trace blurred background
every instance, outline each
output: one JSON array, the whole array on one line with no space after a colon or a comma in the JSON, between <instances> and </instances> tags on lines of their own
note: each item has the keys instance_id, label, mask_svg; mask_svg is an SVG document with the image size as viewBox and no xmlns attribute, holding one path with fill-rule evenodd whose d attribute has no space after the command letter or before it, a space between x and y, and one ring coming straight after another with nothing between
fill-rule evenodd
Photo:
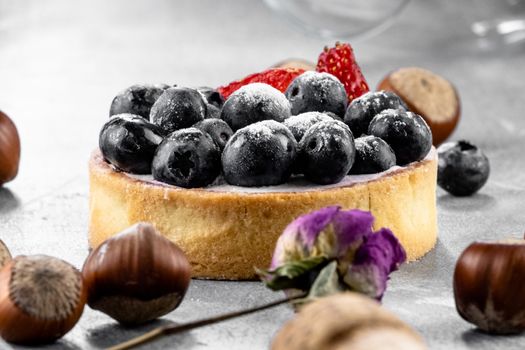
<instances>
[{"instance_id":1,"label":"blurred background","mask_svg":"<svg viewBox=\"0 0 525 350\"><path fill-rule=\"evenodd\" d=\"M482 193L473 199L453 199L440 192L438 198L441 238L437 248L419 264L411 264L392 279L392 289L398 291L385 299L385 304L423 333L432 348L522 348L523 338L492 338L467 332L470 328L455 313L450 287L451 269L457 256L470 240L494 238L495 233L522 233L525 215L518 211L525 191L523 153L525 130L525 0L464 0L459 2L442 0L221 0L138 0L134 1L0 0L0 109L14 119L23 145L19 176L0 190L0 230L3 239L15 254L43 253L61 257L80 267L87 253L87 229L88 191L87 164L90 153L97 147L99 130L108 117L110 103L118 92L135 83L161 83L217 87L291 57L315 62L324 46L339 40L350 41L363 72L372 89L390 71L399 67L422 66L450 79L458 89L462 103L462 117L452 139L465 138L480 146L490 158L493 173ZM197 331L181 343L192 348L266 348L274 331L292 314L283 308L273 314L231 323L233 329ZM200 283L192 284L189 300L177 315L191 318L253 301L268 299L270 294L257 284ZM126 339L130 334L107 325L108 320L88 310L78 327L56 346L63 348L95 348L109 345L119 331ZM414 290L402 289L406 280L428 295L424 310L437 318L433 320L421 318L421 305L413 302ZM469 227L469 240L460 237L463 227Z\"/></svg>"},{"instance_id":2,"label":"blurred background","mask_svg":"<svg viewBox=\"0 0 525 350\"><path fill-rule=\"evenodd\" d=\"M518 91L522 87L523 63L525 41L519 39L525 32L523 27L524 1L467 0L456 3L443 0L375 0L371 1L345 0L316 1L312 0L249 0L197 1L149 0L127 1L1 0L0 8L0 108L16 121L22 140L22 160L19 178L10 187L25 184L16 190L18 196L38 196L45 188L54 188L70 178L85 177L86 159L96 145L99 128L107 117L110 103L116 93L134 83L164 83L194 86L207 85L215 87L264 69L286 58L295 57L315 62L323 47L337 39L350 41L354 47L357 59L371 87L375 86L384 75L396 68L413 65L425 67L450 79L457 87L462 98L464 114L459 128L462 137L481 139L480 131L460 126L478 120L478 110L487 115L499 115L499 104L506 104L514 112L524 103L505 94L503 90ZM486 123L502 124L498 118L489 118ZM504 87L485 82L506 82ZM503 99L495 104L494 95Z\"/></svg>"}]
</instances>

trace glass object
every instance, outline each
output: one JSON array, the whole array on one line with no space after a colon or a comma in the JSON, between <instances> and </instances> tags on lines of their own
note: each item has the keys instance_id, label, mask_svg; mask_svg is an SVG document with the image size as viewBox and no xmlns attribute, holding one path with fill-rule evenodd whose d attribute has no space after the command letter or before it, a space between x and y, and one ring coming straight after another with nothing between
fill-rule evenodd
<instances>
[{"instance_id":1,"label":"glass object","mask_svg":"<svg viewBox=\"0 0 525 350\"><path fill-rule=\"evenodd\" d=\"M506 0L496 1L492 0L476 1L472 0L472 9L474 17L471 26L471 30L480 40L480 45L487 48L520 43L525 43L525 0Z\"/></svg>"},{"instance_id":2,"label":"glass object","mask_svg":"<svg viewBox=\"0 0 525 350\"><path fill-rule=\"evenodd\" d=\"M266 4L274 11L283 17L289 22L297 26L308 34L327 39L345 39L352 38L353 40L371 36L380 32L389 26L397 17L411 0L265 0Z\"/></svg>"}]
</instances>

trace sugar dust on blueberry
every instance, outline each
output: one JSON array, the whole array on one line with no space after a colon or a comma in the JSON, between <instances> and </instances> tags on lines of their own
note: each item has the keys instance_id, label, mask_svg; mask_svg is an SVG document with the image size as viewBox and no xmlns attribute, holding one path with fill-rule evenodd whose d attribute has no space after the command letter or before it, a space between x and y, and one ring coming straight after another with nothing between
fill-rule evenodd
<instances>
[{"instance_id":1,"label":"sugar dust on blueberry","mask_svg":"<svg viewBox=\"0 0 525 350\"><path fill-rule=\"evenodd\" d=\"M293 116L285 120L283 124L290 129L296 140L298 142L300 141L308 129L315 124L321 121L328 121L334 118L324 113L318 112L306 112L301 114Z\"/></svg>"},{"instance_id":2,"label":"sugar dust on blueberry","mask_svg":"<svg viewBox=\"0 0 525 350\"><path fill-rule=\"evenodd\" d=\"M207 113L207 106L203 95L194 89L183 87L172 87L164 91L151 108L150 115L150 119L154 124L158 125L168 133L184 128L190 127L194 124L204 119Z\"/></svg>"},{"instance_id":3,"label":"sugar dust on blueberry","mask_svg":"<svg viewBox=\"0 0 525 350\"><path fill-rule=\"evenodd\" d=\"M357 65L353 63L348 76L341 75L330 59L342 53L346 60L354 61L351 48L344 45L337 45L332 49L327 49L320 59L322 72L286 71L287 87L274 79L280 71L251 75L249 80L234 82L226 88L199 87L195 88L142 85L134 85L115 98L111 107L112 113L120 110L135 111L151 121L135 116L117 119L106 126L101 134L100 143L104 157L119 169L137 173L147 173L151 170L156 180L182 187L202 187L211 184L222 171L226 183L241 186L266 186L282 184L293 174L319 184L331 184L339 182L346 174L364 174L382 172L396 164L403 165L423 159L430 150L432 138L429 128L420 116L407 111L405 103L394 93L383 91L364 93L368 88ZM358 78L359 85L348 81L350 76ZM348 106L349 96L358 96ZM371 134L354 141L354 136ZM228 91L226 101L221 92Z\"/></svg>"},{"instance_id":4,"label":"sugar dust on blueberry","mask_svg":"<svg viewBox=\"0 0 525 350\"><path fill-rule=\"evenodd\" d=\"M490 172L490 167L488 158L479 148L467 141L459 141L457 142L448 142L441 145L438 149L438 185L448 192L456 196L468 196L475 193L487 182Z\"/></svg>"},{"instance_id":5,"label":"sugar dust on blueberry","mask_svg":"<svg viewBox=\"0 0 525 350\"><path fill-rule=\"evenodd\" d=\"M290 102L292 115L302 114L301 113L313 111L324 112L331 112L340 117L344 116L348 102L348 98L343 84L334 76L330 74L311 71L307 71L294 79L287 89L285 94Z\"/></svg>"},{"instance_id":6,"label":"sugar dust on blueberry","mask_svg":"<svg viewBox=\"0 0 525 350\"><path fill-rule=\"evenodd\" d=\"M292 134L284 125L273 120L267 120L252 124L236 132L228 142L222 154L222 165L225 179L229 184L248 187L277 185L286 182L290 176L296 155L297 144Z\"/></svg>"},{"instance_id":7,"label":"sugar dust on blueberry","mask_svg":"<svg viewBox=\"0 0 525 350\"><path fill-rule=\"evenodd\" d=\"M369 92L353 100L348 107L344 116L344 121L350 128L355 136L358 137L364 134L368 134L369 125L372 119L378 114L384 110L389 109L399 109L408 110L407 106L397 95L389 91L377 91L375 92Z\"/></svg>"},{"instance_id":8,"label":"sugar dust on blueberry","mask_svg":"<svg viewBox=\"0 0 525 350\"><path fill-rule=\"evenodd\" d=\"M163 132L158 126L148 122L145 118L137 115L127 114L122 114L111 117L104 125L99 136L99 147L103 156L106 160L120 170L132 173L143 174L147 174L151 173L151 163L156 149L163 139Z\"/></svg>"},{"instance_id":9,"label":"sugar dust on blueberry","mask_svg":"<svg viewBox=\"0 0 525 350\"><path fill-rule=\"evenodd\" d=\"M310 127L304 135L299 144L298 166L302 171L307 179L315 183L322 184L330 184L339 182L343 177L347 175L354 162L355 156L355 148L353 136L347 125L339 121L333 120L328 121L322 121Z\"/></svg>"},{"instance_id":10,"label":"sugar dust on blueberry","mask_svg":"<svg viewBox=\"0 0 525 350\"><path fill-rule=\"evenodd\" d=\"M210 136L197 128L188 128L178 130L167 136L158 147L155 153L152 164L152 171L154 179L163 182L177 186L186 188L203 187L208 185L214 181L220 172L220 153L219 149Z\"/></svg>"},{"instance_id":11,"label":"sugar dust on blueberry","mask_svg":"<svg viewBox=\"0 0 525 350\"><path fill-rule=\"evenodd\" d=\"M252 83L242 87L231 94L224 104L221 113L221 118L229 124L233 131L235 131L254 123L265 120L274 120L281 123L291 115L290 104L284 95L278 90L267 84L261 83Z\"/></svg>"},{"instance_id":12,"label":"sugar dust on blueberry","mask_svg":"<svg viewBox=\"0 0 525 350\"><path fill-rule=\"evenodd\" d=\"M385 171L392 167L396 164L396 158L392 149L385 141L378 137L370 135L364 136L355 139L355 145L356 151L355 162L350 170L350 174L371 174Z\"/></svg>"},{"instance_id":13,"label":"sugar dust on blueberry","mask_svg":"<svg viewBox=\"0 0 525 350\"><path fill-rule=\"evenodd\" d=\"M432 135L430 129L423 118L416 114L399 109L387 109L375 116L370 123L368 133L382 139L389 144L395 154L398 165L406 165L413 162L422 160L429 152L432 146Z\"/></svg>"}]
</instances>

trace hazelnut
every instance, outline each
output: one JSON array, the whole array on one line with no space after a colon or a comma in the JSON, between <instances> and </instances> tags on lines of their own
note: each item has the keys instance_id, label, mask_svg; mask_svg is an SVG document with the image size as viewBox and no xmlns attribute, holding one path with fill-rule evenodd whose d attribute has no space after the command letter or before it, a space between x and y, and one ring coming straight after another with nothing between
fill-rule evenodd
<instances>
[{"instance_id":1,"label":"hazelnut","mask_svg":"<svg viewBox=\"0 0 525 350\"><path fill-rule=\"evenodd\" d=\"M5 265L11 260L11 255L7 247L1 239L0 242L0 269Z\"/></svg>"},{"instance_id":2,"label":"hazelnut","mask_svg":"<svg viewBox=\"0 0 525 350\"><path fill-rule=\"evenodd\" d=\"M17 128L10 118L4 113L0 111L0 186L16 177L18 171L20 156L20 142Z\"/></svg>"},{"instance_id":3,"label":"hazelnut","mask_svg":"<svg viewBox=\"0 0 525 350\"><path fill-rule=\"evenodd\" d=\"M432 130L433 138L433 144L437 146L445 140L454 130L458 122L460 115L460 104L459 97L455 88L448 80L428 70L416 67L409 67L396 70L387 75L378 85L378 90L387 90L392 91L398 95L408 106L411 111L422 116Z\"/></svg>"},{"instance_id":4,"label":"hazelnut","mask_svg":"<svg viewBox=\"0 0 525 350\"><path fill-rule=\"evenodd\" d=\"M360 294L352 292L345 292L321 298L301 308L296 317L284 325L273 340L271 350L307 350L322 349L329 350L394 349L419 350L426 349L424 342L418 334L395 316L381 306L378 302Z\"/></svg>"},{"instance_id":5,"label":"hazelnut","mask_svg":"<svg viewBox=\"0 0 525 350\"><path fill-rule=\"evenodd\" d=\"M182 300L188 287L190 279L190 264L181 249L173 243L158 233L152 225L147 223L138 223L104 242L91 252L84 264L82 273L88 290L88 305L92 308L103 312L121 323L131 325L143 323L155 319L168 313L176 308Z\"/></svg>"},{"instance_id":6,"label":"hazelnut","mask_svg":"<svg viewBox=\"0 0 525 350\"><path fill-rule=\"evenodd\" d=\"M519 239L510 239L496 242L474 242L463 251L456 264L453 281L454 296L457 310L461 317L485 331L490 333L505 334L521 332L525 330L525 283L525 240Z\"/></svg>"},{"instance_id":7,"label":"hazelnut","mask_svg":"<svg viewBox=\"0 0 525 350\"><path fill-rule=\"evenodd\" d=\"M273 65L271 68L297 68L307 70L315 70L317 66L313 63L303 59L290 58L279 62Z\"/></svg>"},{"instance_id":8,"label":"hazelnut","mask_svg":"<svg viewBox=\"0 0 525 350\"><path fill-rule=\"evenodd\" d=\"M80 272L67 262L59 259L43 255L19 256L7 263L0 271L0 336L10 342L24 344L39 344L51 342L61 337L74 326L82 314L86 299L86 292L83 285Z\"/></svg>"}]
</instances>

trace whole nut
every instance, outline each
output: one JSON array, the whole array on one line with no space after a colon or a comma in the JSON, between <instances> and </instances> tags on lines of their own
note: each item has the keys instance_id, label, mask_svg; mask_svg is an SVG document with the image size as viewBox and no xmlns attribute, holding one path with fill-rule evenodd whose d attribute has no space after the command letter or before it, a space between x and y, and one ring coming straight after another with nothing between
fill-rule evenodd
<instances>
[{"instance_id":1,"label":"whole nut","mask_svg":"<svg viewBox=\"0 0 525 350\"><path fill-rule=\"evenodd\" d=\"M458 122L460 115L460 102L458 93L452 84L444 78L426 69L415 67L406 67L394 71L387 75L378 85L378 90L387 90L392 91L398 95L408 106L409 110L423 117L432 131L433 137L433 144L438 145L444 141L454 130Z\"/></svg>"},{"instance_id":2,"label":"whole nut","mask_svg":"<svg viewBox=\"0 0 525 350\"><path fill-rule=\"evenodd\" d=\"M315 64L309 61L303 59L291 58L279 62L273 65L271 68L297 68L307 70L315 70L316 66Z\"/></svg>"},{"instance_id":3,"label":"whole nut","mask_svg":"<svg viewBox=\"0 0 525 350\"><path fill-rule=\"evenodd\" d=\"M143 323L160 317L175 309L183 299L190 281L190 264L182 251L173 243L159 234L151 224L145 223L138 223L104 242L90 253L84 264L82 273L88 290L88 305L92 308L103 312L123 324L132 325Z\"/></svg>"},{"instance_id":4,"label":"whole nut","mask_svg":"<svg viewBox=\"0 0 525 350\"><path fill-rule=\"evenodd\" d=\"M39 344L52 342L67 333L76 323L82 314L86 299L86 293L80 272L68 263L59 259L43 255L19 256L14 258L0 270L0 336L10 342L24 344Z\"/></svg>"},{"instance_id":5,"label":"whole nut","mask_svg":"<svg viewBox=\"0 0 525 350\"><path fill-rule=\"evenodd\" d=\"M11 259L12 258L9 250L5 244L1 239L0 241L0 269L10 261Z\"/></svg>"},{"instance_id":6,"label":"whole nut","mask_svg":"<svg viewBox=\"0 0 525 350\"><path fill-rule=\"evenodd\" d=\"M457 310L461 317L486 332L499 334L518 333L525 330L525 279L525 240L519 239L510 239L496 242L474 242L463 251L456 264L453 282L454 296Z\"/></svg>"},{"instance_id":7,"label":"whole nut","mask_svg":"<svg viewBox=\"0 0 525 350\"><path fill-rule=\"evenodd\" d=\"M0 186L16 177L18 170L20 158L20 142L17 128L10 118L0 110Z\"/></svg>"},{"instance_id":8,"label":"whole nut","mask_svg":"<svg viewBox=\"0 0 525 350\"><path fill-rule=\"evenodd\" d=\"M272 343L272 350L315 350L319 349L328 350L363 350L367 349L382 350L400 349L407 350L424 350L426 346L419 335L395 316L382 307L375 300L354 292L346 292L321 298L301 308L296 317L284 325L275 337Z\"/></svg>"}]
</instances>

